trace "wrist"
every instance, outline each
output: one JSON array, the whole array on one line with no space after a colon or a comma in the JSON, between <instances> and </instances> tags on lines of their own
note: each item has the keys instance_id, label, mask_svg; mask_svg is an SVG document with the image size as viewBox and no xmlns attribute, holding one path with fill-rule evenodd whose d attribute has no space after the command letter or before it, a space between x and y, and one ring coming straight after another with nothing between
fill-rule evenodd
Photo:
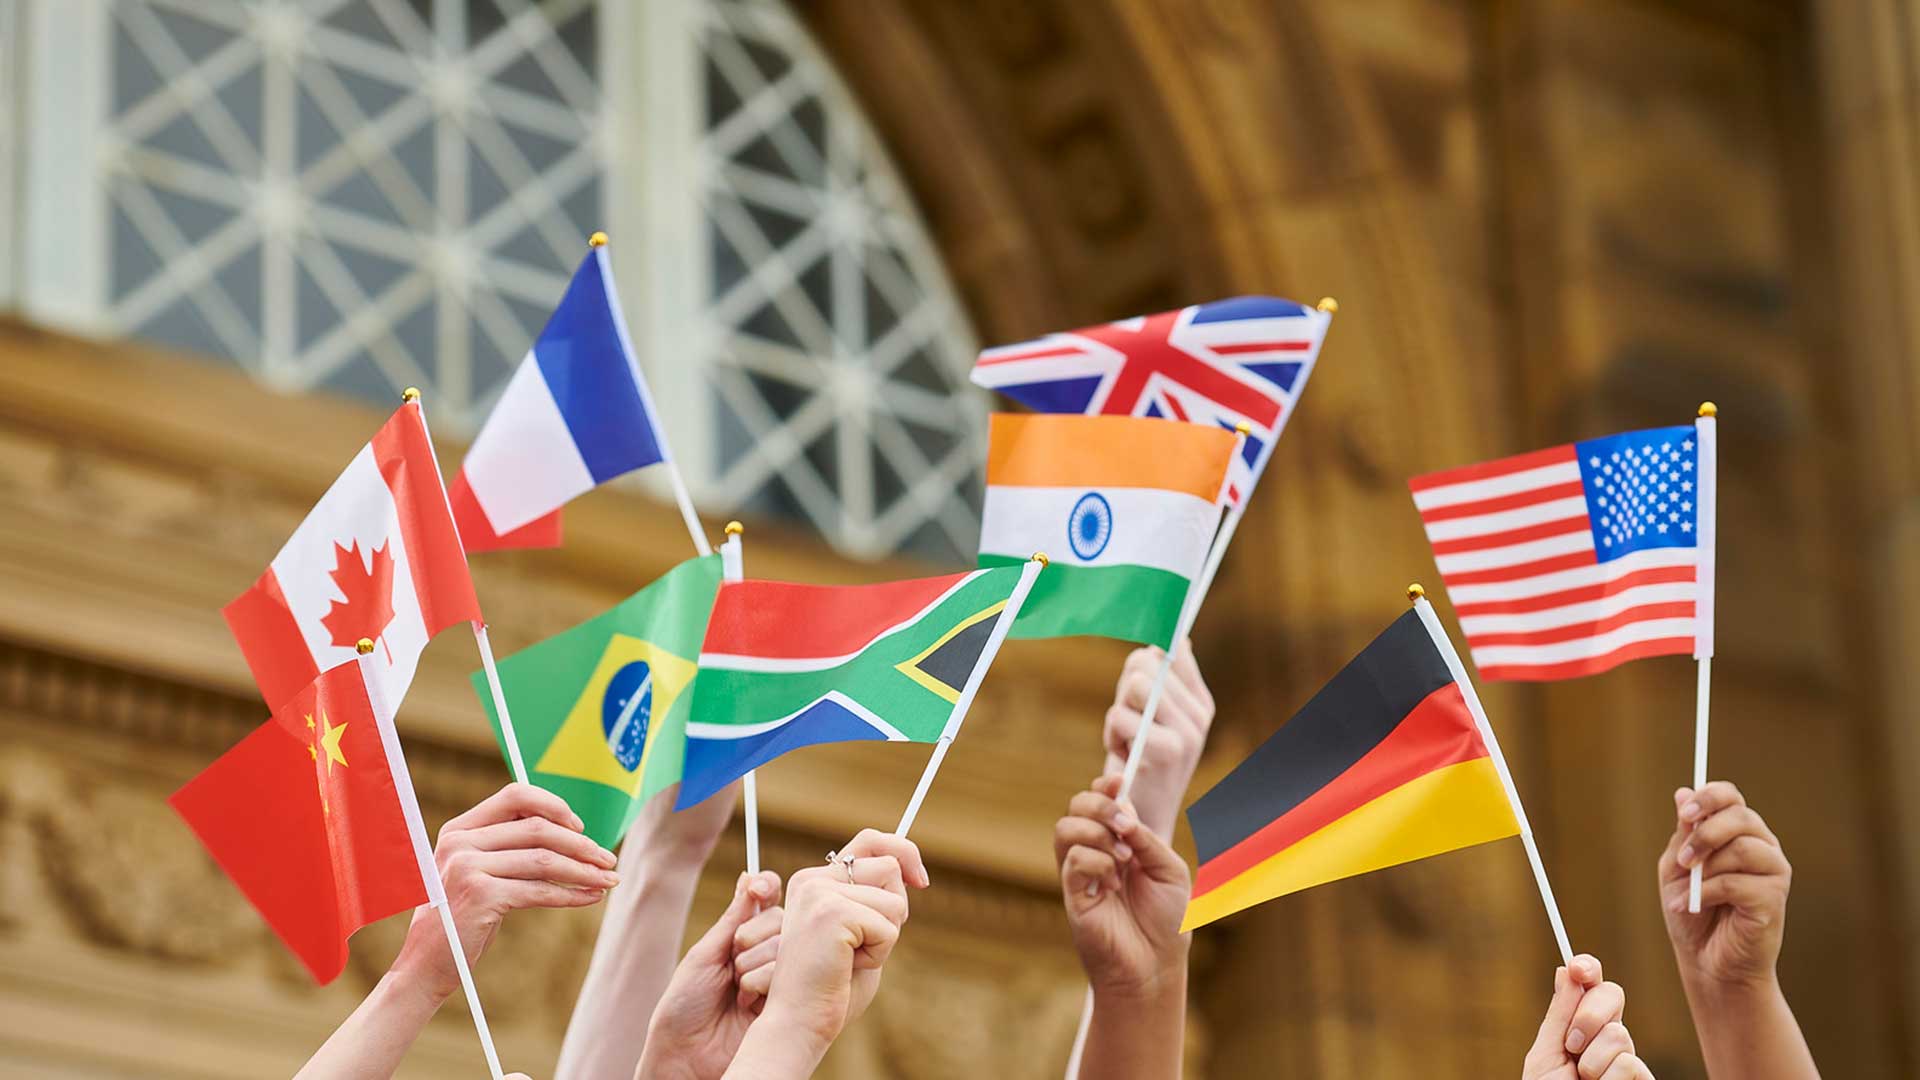
<instances>
[{"instance_id":1,"label":"wrist","mask_svg":"<svg viewBox=\"0 0 1920 1080\"><path fill-rule=\"evenodd\" d=\"M442 981L421 970L419 965L408 962L407 950L403 948L402 954L382 977L368 996L370 1000L378 1000L383 1007L430 1018L451 995L453 989L440 985Z\"/></svg>"},{"instance_id":2,"label":"wrist","mask_svg":"<svg viewBox=\"0 0 1920 1080\"><path fill-rule=\"evenodd\" d=\"M1774 969L1731 976L1719 976L1704 971L1693 965L1683 964L1681 970L1683 988L1688 999L1698 1007L1713 1011L1749 1008L1757 1004L1765 1004L1785 998Z\"/></svg>"},{"instance_id":3,"label":"wrist","mask_svg":"<svg viewBox=\"0 0 1920 1080\"><path fill-rule=\"evenodd\" d=\"M1177 949L1165 957L1150 971L1143 973L1104 973L1090 976L1090 984L1096 1001L1124 1009L1152 1009L1176 1000L1183 1003L1186 998L1188 938L1183 934Z\"/></svg>"},{"instance_id":4,"label":"wrist","mask_svg":"<svg viewBox=\"0 0 1920 1080\"><path fill-rule=\"evenodd\" d=\"M777 1001L770 1001L762 1015L751 1025L726 1075L727 1080L783 1080L810 1076L823 1059L837 1032L824 1032Z\"/></svg>"}]
</instances>

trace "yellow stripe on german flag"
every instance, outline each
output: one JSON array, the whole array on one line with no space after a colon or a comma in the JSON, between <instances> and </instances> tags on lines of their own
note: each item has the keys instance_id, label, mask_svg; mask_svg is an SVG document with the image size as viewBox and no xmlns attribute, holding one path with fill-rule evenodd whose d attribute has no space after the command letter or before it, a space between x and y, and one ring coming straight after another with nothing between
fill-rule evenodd
<instances>
[{"instance_id":1,"label":"yellow stripe on german flag","mask_svg":"<svg viewBox=\"0 0 1920 1080\"><path fill-rule=\"evenodd\" d=\"M1458 686L1416 612L1408 611L1340 671L1293 719L1187 811L1201 859L1183 930L1189 930L1258 903L1327 882L1518 834L1519 826L1490 755Z\"/></svg>"}]
</instances>

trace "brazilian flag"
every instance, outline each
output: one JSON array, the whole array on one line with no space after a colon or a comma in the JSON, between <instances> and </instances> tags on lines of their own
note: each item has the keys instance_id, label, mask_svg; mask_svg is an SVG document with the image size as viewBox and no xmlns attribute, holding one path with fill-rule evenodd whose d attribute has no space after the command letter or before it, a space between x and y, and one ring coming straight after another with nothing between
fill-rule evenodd
<instances>
[{"instance_id":1,"label":"brazilian flag","mask_svg":"<svg viewBox=\"0 0 1920 1080\"><path fill-rule=\"evenodd\" d=\"M588 837L609 848L620 840L646 800L679 779L690 688L722 570L719 555L690 559L605 613L499 661L500 680L531 782L562 797L583 820ZM471 678L505 756L506 747L483 672Z\"/></svg>"}]
</instances>

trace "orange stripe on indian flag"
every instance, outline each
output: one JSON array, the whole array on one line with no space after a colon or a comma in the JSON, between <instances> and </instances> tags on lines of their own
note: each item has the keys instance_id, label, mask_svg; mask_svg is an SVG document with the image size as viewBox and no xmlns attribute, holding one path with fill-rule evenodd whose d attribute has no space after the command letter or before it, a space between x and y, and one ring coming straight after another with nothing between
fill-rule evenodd
<instances>
[{"instance_id":1,"label":"orange stripe on indian flag","mask_svg":"<svg viewBox=\"0 0 1920 1080\"><path fill-rule=\"evenodd\" d=\"M988 486L1148 488L1187 493L1211 502L1218 498L1236 443L1235 433L1212 426L1141 417L994 413L991 417L986 481Z\"/></svg>"},{"instance_id":2,"label":"orange stripe on indian flag","mask_svg":"<svg viewBox=\"0 0 1920 1080\"><path fill-rule=\"evenodd\" d=\"M1181 928L1184 932L1271 899L1332 881L1519 834L1518 826L1491 758L1483 757L1428 772L1378 797L1203 894L1191 899Z\"/></svg>"}]
</instances>

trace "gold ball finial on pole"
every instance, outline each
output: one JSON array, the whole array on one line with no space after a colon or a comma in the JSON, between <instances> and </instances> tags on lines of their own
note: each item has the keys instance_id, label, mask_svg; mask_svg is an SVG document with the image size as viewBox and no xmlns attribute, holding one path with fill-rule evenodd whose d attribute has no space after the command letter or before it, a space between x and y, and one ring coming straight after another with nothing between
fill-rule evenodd
<instances>
[{"instance_id":1,"label":"gold ball finial on pole","mask_svg":"<svg viewBox=\"0 0 1920 1080\"><path fill-rule=\"evenodd\" d=\"M1698 415L1701 417L1717 417L1717 405L1711 401L1705 401L1698 408Z\"/></svg>"},{"instance_id":2,"label":"gold ball finial on pole","mask_svg":"<svg viewBox=\"0 0 1920 1080\"><path fill-rule=\"evenodd\" d=\"M1252 427L1249 422L1242 420L1235 425L1235 431L1240 435L1245 436L1250 434Z\"/></svg>"},{"instance_id":3,"label":"gold ball finial on pole","mask_svg":"<svg viewBox=\"0 0 1920 1080\"><path fill-rule=\"evenodd\" d=\"M608 235L603 231L594 231L588 239L588 243L591 248L600 248L605 246L608 242Z\"/></svg>"},{"instance_id":4,"label":"gold ball finial on pole","mask_svg":"<svg viewBox=\"0 0 1920 1080\"><path fill-rule=\"evenodd\" d=\"M1425 597L1425 591L1423 586L1417 582L1407 586L1406 593L1409 602L1416 602Z\"/></svg>"},{"instance_id":5,"label":"gold ball finial on pole","mask_svg":"<svg viewBox=\"0 0 1920 1080\"><path fill-rule=\"evenodd\" d=\"M1339 309L1339 305L1337 300L1330 296L1320 298L1316 306L1319 311L1330 314L1336 313Z\"/></svg>"},{"instance_id":6,"label":"gold ball finial on pole","mask_svg":"<svg viewBox=\"0 0 1920 1080\"><path fill-rule=\"evenodd\" d=\"M1029 561L1039 562L1043 567L1050 564L1050 557L1043 551L1035 551Z\"/></svg>"},{"instance_id":7,"label":"gold ball finial on pole","mask_svg":"<svg viewBox=\"0 0 1920 1080\"><path fill-rule=\"evenodd\" d=\"M372 653L375 646L373 640L363 637L358 640L356 647L358 655L367 655Z\"/></svg>"},{"instance_id":8,"label":"gold ball finial on pole","mask_svg":"<svg viewBox=\"0 0 1920 1080\"><path fill-rule=\"evenodd\" d=\"M724 534L728 536L738 536L744 534L744 527L740 521L736 520L730 520L724 527Z\"/></svg>"},{"instance_id":9,"label":"gold ball finial on pole","mask_svg":"<svg viewBox=\"0 0 1920 1080\"><path fill-rule=\"evenodd\" d=\"M421 397L421 391L416 387L409 387L403 389L402 398L404 403L414 403L419 401Z\"/></svg>"}]
</instances>

